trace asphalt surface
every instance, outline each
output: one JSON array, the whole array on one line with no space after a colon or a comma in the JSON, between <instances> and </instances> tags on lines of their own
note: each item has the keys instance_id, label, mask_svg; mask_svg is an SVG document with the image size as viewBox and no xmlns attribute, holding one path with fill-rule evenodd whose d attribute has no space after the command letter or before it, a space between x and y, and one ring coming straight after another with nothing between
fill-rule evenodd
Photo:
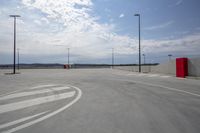
<instances>
[{"instance_id":1,"label":"asphalt surface","mask_svg":"<svg viewBox=\"0 0 200 133\"><path fill-rule=\"evenodd\" d=\"M5 75L6 70L0 70L0 132L33 133L200 133L200 80L182 79L166 75L148 74L140 74L118 70L106 69L84 69L64 70L60 69L48 70L21 70L21 74L13 75Z\"/></svg>"}]
</instances>

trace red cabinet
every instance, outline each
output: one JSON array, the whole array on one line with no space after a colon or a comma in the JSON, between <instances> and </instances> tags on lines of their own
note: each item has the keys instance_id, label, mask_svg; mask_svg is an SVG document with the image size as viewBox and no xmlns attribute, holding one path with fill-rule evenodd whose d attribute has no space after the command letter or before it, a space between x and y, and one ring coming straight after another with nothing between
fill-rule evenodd
<instances>
[{"instance_id":1,"label":"red cabinet","mask_svg":"<svg viewBox=\"0 0 200 133\"><path fill-rule=\"evenodd\" d=\"M71 67L67 64L65 64L64 67L64 69L69 69Z\"/></svg>"},{"instance_id":2,"label":"red cabinet","mask_svg":"<svg viewBox=\"0 0 200 133\"><path fill-rule=\"evenodd\" d=\"M188 58L177 58L176 61L176 77L186 78L184 77L188 76Z\"/></svg>"}]
</instances>

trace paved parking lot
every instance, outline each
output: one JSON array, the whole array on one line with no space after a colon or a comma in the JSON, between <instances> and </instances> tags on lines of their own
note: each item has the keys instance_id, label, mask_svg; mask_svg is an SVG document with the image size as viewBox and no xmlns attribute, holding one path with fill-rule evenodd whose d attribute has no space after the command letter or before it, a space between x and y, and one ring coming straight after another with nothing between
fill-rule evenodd
<instances>
[{"instance_id":1,"label":"paved parking lot","mask_svg":"<svg viewBox=\"0 0 200 133\"><path fill-rule=\"evenodd\" d=\"M106 69L75 69L69 70L55 69L28 70L20 70L21 74L13 75L3 74L11 70L0 70L0 132L10 133L14 132L21 133L93 133L199 133L200 129L200 84L199 80L185 79L181 79L167 75L149 74L140 74L118 70Z\"/></svg>"}]
</instances>

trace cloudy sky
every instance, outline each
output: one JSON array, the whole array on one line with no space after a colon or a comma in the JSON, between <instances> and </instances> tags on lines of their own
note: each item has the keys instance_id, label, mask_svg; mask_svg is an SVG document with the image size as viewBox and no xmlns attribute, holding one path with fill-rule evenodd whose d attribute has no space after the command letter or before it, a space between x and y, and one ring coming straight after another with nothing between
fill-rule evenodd
<instances>
[{"instance_id":1,"label":"cloudy sky","mask_svg":"<svg viewBox=\"0 0 200 133\"><path fill-rule=\"evenodd\" d=\"M70 48L70 63L111 63L111 56L112 48L114 48L115 54L115 63L134 63L138 62L138 18L133 15L136 13L141 13L141 21L142 51L146 56L148 62L161 62L167 60L167 55L171 53L174 57L189 56L200 56L200 7L200 0L0 0L0 64L12 63L13 57L13 19L8 16L11 14L18 14L22 16L17 21L17 46L20 50L20 61L24 63L67 63L67 48Z\"/></svg>"}]
</instances>

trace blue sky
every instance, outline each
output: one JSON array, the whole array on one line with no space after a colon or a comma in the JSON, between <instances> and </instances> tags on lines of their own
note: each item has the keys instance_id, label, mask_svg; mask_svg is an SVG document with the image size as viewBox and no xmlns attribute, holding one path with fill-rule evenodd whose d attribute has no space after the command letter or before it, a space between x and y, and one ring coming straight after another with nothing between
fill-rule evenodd
<instances>
[{"instance_id":1,"label":"blue sky","mask_svg":"<svg viewBox=\"0 0 200 133\"><path fill-rule=\"evenodd\" d=\"M7 64L12 63L13 41L13 20L8 16L11 14L20 14L22 17L17 20L17 46L20 50L21 62L26 63L67 63L67 48L70 48L71 63L111 63L111 51L113 47L115 50L115 63L138 63L138 18L133 15L140 12L141 16L142 53L146 54L147 62L163 62L167 60L167 55L171 54L175 57L187 56L191 57L200 56L200 19L199 12L200 0L113 0L30 0L0 0L0 64Z\"/></svg>"}]
</instances>

